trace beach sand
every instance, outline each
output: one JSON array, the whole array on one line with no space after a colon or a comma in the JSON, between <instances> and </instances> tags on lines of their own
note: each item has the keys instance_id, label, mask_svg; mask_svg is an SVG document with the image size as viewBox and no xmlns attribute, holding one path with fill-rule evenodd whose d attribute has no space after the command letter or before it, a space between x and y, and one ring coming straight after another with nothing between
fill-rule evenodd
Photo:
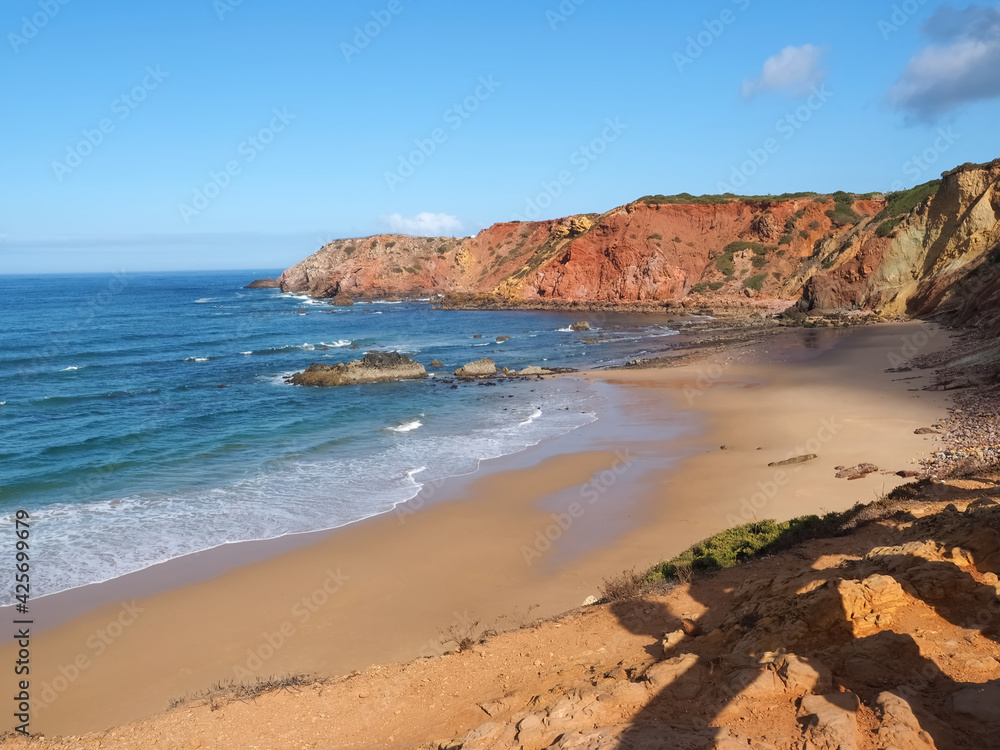
<instances>
[{"instance_id":1,"label":"beach sand","mask_svg":"<svg viewBox=\"0 0 1000 750\"><path fill-rule=\"evenodd\" d=\"M602 580L627 568L641 570L724 528L749 521L839 510L870 500L905 481L894 475L934 449L935 436L913 434L946 415L946 396L918 390L927 380L920 372L887 373L897 360L945 346L946 335L917 322L839 331L787 331L762 344L722 352L679 367L585 374L613 395L606 419L520 454L484 464L483 472L430 489L404 509L306 539L221 548L126 577L33 602L32 732L76 734L105 728L166 710L168 701L227 679L295 673L341 674L371 665L442 652L441 633L472 634L562 612L599 593ZM884 470L854 482L835 478L834 467L870 462ZM774 468L767 464L809 452L819 457L806 463ZM9 642L0 651L0 663L13 664L17 654Z\"/></svg>"}]
</instances>

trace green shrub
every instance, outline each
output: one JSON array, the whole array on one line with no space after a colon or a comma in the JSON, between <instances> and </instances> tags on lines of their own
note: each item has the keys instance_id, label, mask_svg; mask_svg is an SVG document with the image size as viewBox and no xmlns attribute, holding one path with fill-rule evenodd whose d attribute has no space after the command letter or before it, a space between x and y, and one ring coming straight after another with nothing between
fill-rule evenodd
<instances>
[{"instance_id":1,"label":"green shrub","mask_svg":"<svg viewBox=\"0 0 1000 750\"><path fill-rule=\"evenodd\" d=\"M730 253L724 253L715 258L715 264L718 270L727 276L733 275L735 271L732 254Z\"/></svg>"},{"instance_id":2,"label":"green shrub","mask_svg":"<svg viewBox=\"0 0 1000 750\"><path fill-rule=\"evenodd\" d=\"M678 235L673 238L673 242L677 243L681 243L681 239Z\"/></svg>"},{"instance_id":3,"label":"green shrub","mask_svg":"<svg viewBox=\"0 0 1000 750\"><path fill-rule=\"evenodd\" d=\"M809 239L810 235L808 231L804 230L799 231L799 236L803 239Z\"/></svg>"},{"instance_id":4,"label":"green shrub","mask_svg":"<svg viewBox=\"0 0 1000 750\"><path fill-rule=\"evenodd\" d=\"M767 257L762 255L755 255L752 259L752 265L756 268L763 268L767 263Z\"/></svg>"},{"instance_id":5,"label":"green shrub","mask_svg":"<svg viewBox=\"0 0 1000 750\"><path fill-rule=\"evenodd\" d=\"M772 271L772 276L775 280L779 280L781 278L781 274L779 272L775 271L773 273Z\"/></svg>"},{"instance_id":6,"label":"green shrub","mask_svg":"<svg viewBox=\"0 0 1000 750\"><path fill-rule=\"evenodd\" d=\"M686 243L687 246L693 248L695 247L695 243L690 241Z\"/></svg>"},{"instance_id":7,"label":"green shrub","mask_svg":"<svg viewBox=\"0 0 1000 750\"><path fill-rule=\"evenodd\" d=\"M760 292L763 282L766 278L766 274L758 274L749 278L744 281L744 287L750 289Z\"/></svg>"},{"instance_id":8,"label":"green shrub","mask_svg":"<svg viewBox=\"0 0 1000 750\"><path fill-rule=\"evenodd\" d=\"M890 236L898 225L902 222L905 217L901 216L888 220L881 223L876 230L876 235L883 238Z\"/></svg>"},{"instance_id":9,"label":"green shrub","mask_svg":"<svg viewBox=\"0 0 1000 750\"><path fill-rule=\"evenodd\" d=\"M784 245L790 245L793 240L793 235L789 233L782 236L779 240L779 246Z\"/></svg>"},{"instance_id":10,"label":"green shrub","mask_svg":"<svg viewBox=\"0 0 1000 750\"><path fill-rule=\"evenodd\" d=\"M820 224L818 221L814 220L809 223L809 229L814 230L814 231L819 229L820 228Z\"/></svg>"},{"instance_id":11,"label":"green shrub","mask_svg":"<svg viewBox=\"0 0 1000 750\"><path fill-rule=\"evenodd\" d=\"M658 233L654 233L654 234L649 235L647 239L650 240L661 240L663 239L662 235Z\"/></svg>"}]
</instances>

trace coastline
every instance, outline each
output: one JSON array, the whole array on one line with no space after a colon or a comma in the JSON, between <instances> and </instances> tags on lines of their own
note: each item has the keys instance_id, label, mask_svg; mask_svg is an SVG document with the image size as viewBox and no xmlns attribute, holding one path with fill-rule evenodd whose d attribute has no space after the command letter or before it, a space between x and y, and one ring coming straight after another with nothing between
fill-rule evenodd
<instances>
[{"instance_id":1,"label":"coastline","mask_svg":"<svg viewBox=\"0 0 1000 750\"><path fill-rule=\"evenodd\" d=\"M928 448L928 439L912 432L944 416L945 396L921 392L915 397L886 371L886 356L923 325L907 323L856 329L831 336L816 356L792 363L808 345L769 340L750 347L726 350L675 368L609 371L584 375L623 391L622 420L631 435L602 434L574 451L557 453L552 446L520 453L504 470L473 474L417 513L382 515L330 533L309 546L268 551L269 559L237 562L228 570L212 569L213 578L137 598L138 615L98 655L87 642L122 615L120 603L107 604L50 629L38 654L38 684L53 681L82 655L90 662L34 721L42 732L73 734L106 727L165 709L167 700L232 677L235 665L262 676L292 672L339 674L373 664L440 652L439 631L479 618L485 629L566 611L597 592L602 579L627 568L651 564L734 522L842 509L905 480L877 473L857 482L834 479L833 465L869 461L888 471L910 469L913 454ZM646 439L665 425L682 430L678 417L696 411L705 431L657 442ZM818 440L820 459L789 468L784 479L768 463L780 460ZM537 535L553 527L553 513L573 521L553 534L548 549ZM620 470L631 454L650 462L642 471ZM255 670L246 649L263 653L274 652ZM814 331L790 332L783 339L808 341ZM600 491L594 504L582 492L587 486ZM677 465L663 457L687 454ZM306 598L317 606L295 609Z\"/></svg>"}]
</instances>

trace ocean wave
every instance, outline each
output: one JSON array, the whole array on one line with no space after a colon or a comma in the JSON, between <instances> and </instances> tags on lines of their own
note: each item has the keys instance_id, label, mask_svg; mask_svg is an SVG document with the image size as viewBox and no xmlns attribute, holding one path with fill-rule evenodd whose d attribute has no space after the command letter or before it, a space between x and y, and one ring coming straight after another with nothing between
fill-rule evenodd
<instances>
[{"instance_id":1,"label":"ocean wave","mask_svg":"<svg viewBox=\"0 0 1000 750\"><path fill-rule=\"evenodd\" d=\"M419 420L412 420L414 421L406 422L394 427L389 427L388 430L392 432L401 433L409 432L420 428L424 424Z\"/></svg>"},{"instance_id":2,"label":"ocean wave","mask_svg":"<svg viewBox=\"0 0 1000 750\"><path fill-rule=\"evenodd\" d=\"M542 409L536 408L534 412L525 420L519 423L519 426L527 426L533 423L536 419L540 418L543 414Z\"/></svg>"},{"instance_id":3,"label":"ocean wave","mask_svg":"<svg viewBox=\"0 0 1000 750\"><path fill-rule=\"evenodd\" d=\"M194 301L195 304L200 304L209 303L215 301L215 299L213 298L201 298Z\"/></svg>"},{"instance_id":4,"label":"ocean wave","mask_svg":"<svg viewBox=\"0 0 1000 750\"><path fill-rule=\"evenodd\" d=\"M183 361L190 362L204 362L209 360L209 357L188 357Z\"/></svg>"},{"instance_id":5,"label":"ocean wave","mask_svg":"<svg viewBox=\"0 0 1000 750\"><path fill-rule=\"evenodd\" d=\"M75 366L69 366L67 367L62 369L61 372L75 371L79 369L79 367Z\"/></svg>"},{"instance_id":6,"label":"ocean wave","mask_svg":"<svg viewBox=\"0 0 1000 750\"><path fill-rule=\"evenodd\" d=\"M413 498L427 483L475 472L484 460L512 454L595 421L594 413L582 413L596 392L565 393L555 389L533 394L535 405L487 415L488 419L470 431L458 425L443 432L425 427L404 440L383 440L357 453L339 445L322 451L290 449L286 458L272 460L258 475L222 486L126 495L84 503L52 503L31 511L38 524L47 530L37 541L36 554L47 563L32 577L39 596L115 578L187 554L227 544L335 528L389 511ZM11 592L0 591L0 605L10 604ZM175 533L180 524L186 533Z\"/></svg>"},{"instance_id":7,"label":"ocean wave","mask_svg":"<svg viewBox=\"0 0 1000 750\"><path fill-rule=\"evenodd\" d=\"M252 355L253 353L253 351L244 351L239 353L242 355L246 355L244 356Z\"/></svg>"}]
</instances>

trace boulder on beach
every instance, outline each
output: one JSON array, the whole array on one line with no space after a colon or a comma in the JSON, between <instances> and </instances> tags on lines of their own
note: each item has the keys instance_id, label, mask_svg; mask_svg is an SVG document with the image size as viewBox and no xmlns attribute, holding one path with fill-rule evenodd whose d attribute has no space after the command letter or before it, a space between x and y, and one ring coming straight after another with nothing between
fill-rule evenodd
<instances>
[{"instance_id":1,"label":"boulder on beach","mask_svg":"<svg viewBox=\"0 0 1000 750\"><path fill-rule=\"evenodd\" d=\"M244 287L246 289L261 289L280 288L280 283L278 279L270 278L253 280L252 282Z\"/></svg>"},{"instance_id":2,"label":"boulder on beach","mask_svg":"<svg viewBox=\"0 0 1000 750\"><path fill-rule=\"evenodd\" d=\"M531 376L552 374L551 370L546 369L536 366L529 366L517 372L516 374L522 376Z\"/></svg>"},{"instance_id":3,"label":"boulder on beach","mask_svg":"<svg viewBox=\"0 0 1000 750\"><path fill-rule=\"evenodd\" d=\"M486 358L469 363L458 369L454 373L456 377L467 378L492 377L497 374L497 370L495 362L491 359Z\"/></svg>"},{"instance_id":4,"label":"boulder on beach","mask_svg":"<svg viewBox=\"0 0 1000 750\"><path fill-rule=\"evenodd\" d=\"M305 371L294 374L288 381L295 385L310 386L334 386L408 379L420 379L429 377L423 365L397 352L368 352L362 359L343 364L330 365L317 363L309 366Z\"/></svg>"}]
</instances>

